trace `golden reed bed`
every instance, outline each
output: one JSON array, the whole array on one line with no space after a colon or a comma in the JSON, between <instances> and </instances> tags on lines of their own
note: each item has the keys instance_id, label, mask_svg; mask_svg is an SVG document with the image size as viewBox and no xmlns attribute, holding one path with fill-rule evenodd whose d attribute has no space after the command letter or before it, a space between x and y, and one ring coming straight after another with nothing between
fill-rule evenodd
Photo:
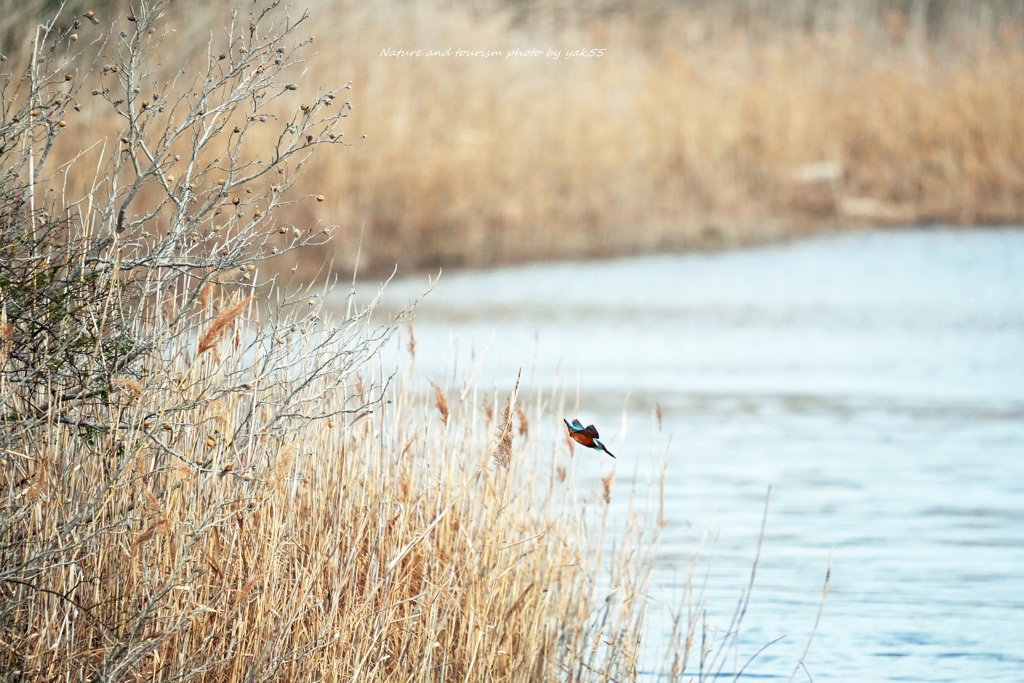
<instances>
[{"instance_id":1,"label":"golden reed bed","mask_svg":"<svg viewBox=\"0 0 1024 683\"><path fill-rule=\"evenodd\" d=\"M317 159L309 170L326 201L293 213L295 222L341 225L330 259L338 269L349 269L361 244L363 266L375 272L449 266L481 266L533 259L589 257L748 243L838 226L939 222L965 224L1020 222L1024 209L1024 23L1014 2L967 3L953 8L923 2L924 13L900 13L881 1L844 9L843 3L783 3L759 8L727 1L708 11L695 2L594 10L568 2L510 3L359 3L337 0L312 7L319 33L305 82L352 83L350 121L346 134L354 146ZM166 64L176 64L206 50L201 36L219 21L212 4L180 2L170 14L183 33L167 47ZM105 122L87 115L71 123L84 131L78 145L96 138Z\"/></svg>"}]
</instances>

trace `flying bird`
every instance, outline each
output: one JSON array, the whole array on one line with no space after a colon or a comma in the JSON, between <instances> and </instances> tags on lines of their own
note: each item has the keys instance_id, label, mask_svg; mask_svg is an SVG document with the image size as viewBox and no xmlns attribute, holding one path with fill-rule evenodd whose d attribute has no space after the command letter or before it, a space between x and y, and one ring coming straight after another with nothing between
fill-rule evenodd
<instances>
[{"instance_id":1,"label":"flying bird","mask_svg":"<svg viewBox=\"0 0 1024 683\"><path fill-rule=\"evenodd\" d=\"M567 420L563 418L568 430L569 436L578 443L586 447L602 451L608 454L611 458L617 457L610 452L600 440L598 431L594 425L589 425L584 427L578 419L574 418L571 423Z\"/></svg>"}]
</instances>

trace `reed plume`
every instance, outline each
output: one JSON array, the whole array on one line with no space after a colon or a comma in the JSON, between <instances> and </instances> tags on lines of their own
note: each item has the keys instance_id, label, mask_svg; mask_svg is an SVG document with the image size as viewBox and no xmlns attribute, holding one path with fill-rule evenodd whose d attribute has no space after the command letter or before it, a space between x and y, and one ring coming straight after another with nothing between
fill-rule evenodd
<instances>
[{"instance_id":1,"label":"reed plume","mask_svg":"<svg viewBox=\"0 0 1024 683\"><path fill-rule=\"evenodd\" d=\"M0 323L0 362L6 361L13 347L14 330L13 326L6 322Z\"/></svg>"},{"instance_id":2,"label":"reed plume","mask_svg":"<svg viewBox=\"0 0 1024 683\"><path fill-rule=\"evenodd\" d=\"M513 418L516 408L516 403L522 372L520 369L513 392L507 398L506 405L503 411L500 423L500 429L497 434L497 441L492 455L495 461L502 467L507 469L511 461L512 453L512 444L514 436L513 429Z\"/></svg>"},{"instance_id":3,"label":"reed plume","mask_svg":"<svg viewBox=\"0 0 1024 683\"><path fill-rule=\"evenodd\" d=\"M441 416L442 425L443 424L447 425L449 416L449 410L446 397L440 386L432 380L427 379L435 391L435 404Z\"/></svg>"},{"instance_id":4,"label":"reed plume","mask_svg":"<svg viewBox=\"0 0 1024 683\"><path fill-rule=\"evenodd\" d=\"M523 437L528 437L529 431L529 421L525 412L521 406L517 406L517 412L519 419L519 435Z\"/></svg>"},{"instance_id":5,"label":"reed plume","mask_svg":"<svg viewBox=\"0 0 1024 683\"><path fill-rule=\"evenodd\" d=\"M214 348L221 340L227 330L241 314L251 301L252 297L245 297L236 303L223 310L214 320L208 329L200 339L196 354L196 360L204 353Z\"/></svg>"},{"instance_id":6,"label":"reed plume","mask_svg":"<svg viewBox=\"0 0 1024 683\"><path fill-rule=\"evenodd\" d=\"M615 473L613 469L606 477L602 477L600 480L602 484L602 498L606 504L610 504L612 483L614 479Z\"/></svg>"}]
</instances>

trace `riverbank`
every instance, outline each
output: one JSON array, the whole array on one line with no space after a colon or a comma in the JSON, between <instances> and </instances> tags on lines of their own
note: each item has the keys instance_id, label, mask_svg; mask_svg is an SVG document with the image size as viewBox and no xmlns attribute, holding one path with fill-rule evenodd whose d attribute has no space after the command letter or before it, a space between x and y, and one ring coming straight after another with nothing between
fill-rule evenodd
<instances>
[{"instance_id":1,"label":"riverbank","mask_svg":"<svg viewBox=\"0 0 1024 683\"><path fill-rule=\"evenodd\" d=\"M321 11L346 39L323 48L315 67L353 80L351 133L365 138L320 165L315 173L331 180L317 217L342 225L335 262L351 266L359 244L364 264L374 271L486 266L555 258L596 257L739 246L836 228L941 222L951 225L1024 221L1024 89L1023 29L1019 20L988 27L970 24L970 7L926 20L874 7L875 12L832 17L825 2L805 27L783 9L754 11L745 19L727 2L717 13L683 5L677 10L560 14L544 4L520 12L456 5L405 7L332 7ZM498 55L456 56L459 49L490 49ZM388 50L419 51L419 56L389 56ZM566 59L572 49L593 51Z\"/></svg>"}]
</instances>

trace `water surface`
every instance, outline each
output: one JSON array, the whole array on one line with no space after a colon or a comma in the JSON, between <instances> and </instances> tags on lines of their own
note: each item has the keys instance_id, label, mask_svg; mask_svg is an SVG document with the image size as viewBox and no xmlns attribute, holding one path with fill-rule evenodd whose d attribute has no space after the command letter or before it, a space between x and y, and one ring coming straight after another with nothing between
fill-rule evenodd
<instances>
[{"instance_id":1,"label":"water surface","mask_svg":"<svg viewBox=\"0 0 1024 683\"><path fill-rule=\"evenodd\" d=\"M565 262L446 275L416 311L417 372L436 379L449 377L507 389L521 366L528 392L563 389L583 420L600 424L603 439L619 459L581 459L584 486L616 468L614 505L625 505L630 488L652 486L665 459L669 518L651 596L655 632L659 611L681 596L688 561L704 533L709 633L723 633L750 574L767 487L772 486L766 538L737 653L722 670L736 671L764 645L781 637L748 665L744 678L789 679L803 653L817 613L830 552L833 556L830 593L809 654L794 681L1020 681L1024 671L1024 230L921 230L855 232L742 251L581 263ZM402 303L423 291L425 278L409 278L390 285L389 300ZM654 681L658 664L652 659L644 671Z\"/></svg>"}]
</instances>

